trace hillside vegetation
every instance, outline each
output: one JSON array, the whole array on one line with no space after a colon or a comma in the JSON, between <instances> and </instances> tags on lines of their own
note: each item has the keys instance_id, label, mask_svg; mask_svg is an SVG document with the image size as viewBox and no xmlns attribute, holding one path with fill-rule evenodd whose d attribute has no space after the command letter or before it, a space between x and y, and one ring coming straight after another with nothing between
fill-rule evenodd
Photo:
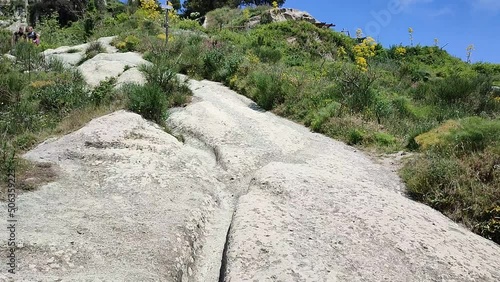
<instances>
[{"instance_id":1,"label":"hillside vegetation","mask_svg":"<svg viewBox=\"0 0 500 282\"><path fill-rule=\"evenodd\" d=\"M393 46L386 49L369 38L358 39L302 21L271 22L270 7L237 9L221 8L208 13L209 27L204 29L194 20L179 18L173 11L170 16L171 31L168 46L164 42L163 16L153 10L140 9L111 14L94 21L92 29L78 28L81 23L74 23L71 27L59 28L54 19L44 21L39 28L47 31L43 48L74 43L80 40L91 40L101 36L119 35L114 44L119 50L144 52L146 58L156 64L157 69L149 70L155 85L162 85L162 74L180 72L199 79L203 78L218 81L251 98L262 108L305 125L318 132L353 145L380 152L413 151L417 154L405 164L401 172L410 196L435 208L479 234L500 244L500 93L493 85L500 83L500 65L485 63L469 64L451 56L439 47L421 46ZM27 128L12 133L9 144L25 150L34 143L27 141L33 129ZM252 28L244 27L254 16L260 16L260 24ZM3 71L1 81L9 81L6 77L25 75ZM16 90L22 93L35 86L26 84ZM145 95L151 98L148 104L155 104L158 95ZM3 91L12 91L9 85L0 85ZM72 100L65 104L73 107L78 100ZM76 84L69 86L72 91L79 91ZM174 89L166 86L160 90L170 92ZM61 100L69 97L58 92ZM31 102L22 107L34 107ZM170 105L182 103L171 100ZM49 81L56 81L58 73ZM9 112L2 107L3 115ZM141 99L139 94L133 99Z\"/></svg>"}]
</instances>

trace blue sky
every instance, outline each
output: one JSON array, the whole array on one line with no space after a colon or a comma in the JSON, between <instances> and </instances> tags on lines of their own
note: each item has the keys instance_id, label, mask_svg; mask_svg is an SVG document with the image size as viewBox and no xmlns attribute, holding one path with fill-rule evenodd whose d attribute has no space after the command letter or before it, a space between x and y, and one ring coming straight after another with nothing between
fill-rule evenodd
<instances>
[{"instance_id":1,"label":"blue sky","mask_svg":"<svg viewBox=\"0 0 500 282\"><path fill-rule=\"evenodd\" d=\"M357 28L361 28L367 36L372 36L386 47L395 44L411 45L407 28L412 27L414 31L414 44L433 45L436 37L439 41L439 45L453 55L460 58L465 59L467 46L472 44L476 47L471 56L473 62L483 61L496 63L500 63L500 0L352 0L344 1L322 0L309 1L305 0L286 0L284 7L300 9L308 12L320 21L336 24L335 30L339 31L343 29L349 30L353 37Z\"/></svg>"}]
</instances>

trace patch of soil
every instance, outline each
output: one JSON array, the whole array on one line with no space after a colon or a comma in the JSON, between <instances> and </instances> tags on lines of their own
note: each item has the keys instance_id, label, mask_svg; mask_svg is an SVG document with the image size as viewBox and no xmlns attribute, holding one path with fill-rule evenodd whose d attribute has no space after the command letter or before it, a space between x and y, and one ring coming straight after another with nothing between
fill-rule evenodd
<instances>
[{"instance_id":1,"label":"patch of soil","mask_svg":"<svg viewBox=\"0 0 500 282\"><path fill-rule=\"evenodd\" d=\"M44 162L36 163L21 159L19 162L15 176L15 184L16 192L18 195L27 191L34 191L39 187L48 183L52 182L56 180L58 175L55 167L52 163ZM5 201L7 194L7 186L8 182L0 183L0 201Z\"/></svg>"}]
</instances>

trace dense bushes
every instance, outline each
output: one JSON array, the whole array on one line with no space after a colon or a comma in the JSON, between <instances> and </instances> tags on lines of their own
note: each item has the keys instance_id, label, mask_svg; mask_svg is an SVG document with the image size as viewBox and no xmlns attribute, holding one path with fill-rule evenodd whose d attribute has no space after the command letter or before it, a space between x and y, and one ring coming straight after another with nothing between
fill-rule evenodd
<instances>
[{"instance_id":1,"label":"dense bushes","mask_svg":"<svg viewBox=\"0 0 500 282\"><path fill-rule=\"evenodd\" d=\"M410 196L417 200L422 201L439 210L456 220L460 221L484 236L500 242L500 223L494 220L500 206L500 154L500 119L490 120L477 117L472 117L457 121L448 121L435 130L423 134L416 139L424 149L424 154L407 163L402 172Z\"/></svg>"},{"instance_id":2,"label":"dense bushes","mask_svg":"<svg viewBox=\"0 0 500 282\"><path fill-rule=\"evenodd\" d=\"M11 34L8 30L2 29L0 31L0 53L3 54L7 53L11 50L12 32Z\"/></svg>"}]
</instances>

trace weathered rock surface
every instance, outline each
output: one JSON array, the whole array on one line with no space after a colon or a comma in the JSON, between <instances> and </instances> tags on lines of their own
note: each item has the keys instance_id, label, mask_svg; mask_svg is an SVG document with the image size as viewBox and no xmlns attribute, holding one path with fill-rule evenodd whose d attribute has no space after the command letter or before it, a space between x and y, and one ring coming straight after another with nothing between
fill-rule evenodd
<instances>
[{"instance_id":1,"label":"weathered rock surface","mask_svg":"<svg viewBox=\"0 0 500 282\"><path fill-rule=\"evenodd\" d=\"M17 58L14 56L10 54L4 54L3 57L11 61L15 62Z\"/></svg>"},{"instance_id":2,"label":"weathered rock surface","mask_svg":"<svg viewBox=\"0 0 500 282\"><path fill-rule=\"evenodd\" d=\"M115 37L116 39L116 36L111 36L109 37L103 37L98 39L97 41L101 43L104 47L106 51L106 53L114 53L118 52L118 49L110 44Z\"/></svg>"},{"instance_id":3,"label":"weathered rock surface","mask_svg":"<svg viewBox=\"0 0 500 282\"><path fill-rule=\"evenodd\" d=\"M226 201L222 199L224 185L217 178L215 158L192 147L185 146L175 138L133 113L120 111L92 121L82 129L53 141L43 143L23 157L31 160L55 163L60 167L60 179L34 192L20 195L17 200L22 221L17 230L17 240L25 246L16 253L22 259L16 281L53 281L59 277L67 281L179 281L186 278L201 247L201 242L207 222L217 216Z\"/></svg>"},{"instance_id":4,"label":"weathered rock surface","mask_svg":"<svg viewBox=\"0 0 500 282\"><path fill-rule=\"evenodd\" d=\"M78 67L89 85L94 87L107 78L120 76L124 71L126 66L131 67L137 67L143 64L151 64L142 58L141 54L133 52L128 52L126 53L101 53L86 61Z\"/></svg>"},{"instance_id":5,"label":"weathered rock surface","mask_svg":"<svg viewBox=\"0 0 500 282\"><path fill-rule=\"evenodd\" d=\"M372 162L369 158L345 145L309 131L305 128L270 114L258 111L252 102L214 82L191 82L199 102L171 114L170 123L181 132L188 132L203 139L206 144L217 149L219 162L233 180L232 193L242 195L237 203L227 243L221 281L493 281L500 280L500 247L492 242L473 234L429 207L409 200L401 192L402 186L397 175L388 168Z\"/></svg>"},{"instance_id":6,"label":"weathered rock surface","mask_svg":"<svg viewBox=\"0 0 500 282\"><path fill-rule=\"evenodd\" d=\"M133 84L142 85L147 82L146 81L141 71L140 71L136 68L131 68L122 73L118 78L116 82L115 88L119 88L125 84Z\"/></svg>"},{"instance_id":7,"label":"weathered rock surface","mask_svg":"<svg viewBox=\"0 0 500 282\"><path fill-rule=\"evenodd\" d=\"M51 60L55 59L60 61L67 67L75 66L81 61L84 56L84 54L79 52L75 53L67 53L53 54L46 56L46 59Z\"/></svg>"},{"instance_id":8,"label":"weathered rock surface","mask_svg":"<svg viewBox=\"0 0 500 282\"><path fill-rule=\"evenodd\" d=\"M270 14L273 21L274 22L280 22L292 20L293 21L298 21L300 20L309 22L315 24L313 23L318 23L320 22L307 12L289 8L281 8L277 9L274 9L270 10Z\"/></svg>"},{"instance_id":9,"label":"weathered rock surface","mask_svg":"<svg viewBox=\"0 0 500 282\"><path fill-rule=\"evenodd\" d=\"M307 12L289 8L274 8L276 9L271 9L264 14L264 16L260 16L260 15L252 17L247 21L246 26L248 28L253 28L261 23L263 17L267 18L269 22L297 21L306 21L315 24L320 22ZM205 25L207 24L205 21Z\"/></svg>"},{"instance_id":10,"label":"weathered rock surface","mask_svg":"<svg viewBox=\"0 0 500 282\"><path fill-rule=\"evenodd\" d=\"M69 67L74 66L81 62L81 61L85 55L86 50L90 47L90 43L87 43L74 46L62 46L55 49L48 49L43 52L42 53L47 60L56 59L61 60L65 66ZM110 45L115 36L110 37L106 37L100 38L96 41L101 43L106 53L117 53L118 51L116 48Z\"/></svg>"}]
</instances>

